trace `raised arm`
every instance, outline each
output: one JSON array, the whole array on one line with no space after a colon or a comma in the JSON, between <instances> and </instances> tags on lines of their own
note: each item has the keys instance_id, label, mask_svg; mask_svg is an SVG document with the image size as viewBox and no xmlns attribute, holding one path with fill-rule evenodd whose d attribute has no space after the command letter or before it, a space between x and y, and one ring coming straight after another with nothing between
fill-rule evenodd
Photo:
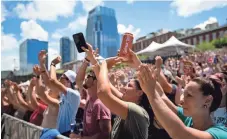
<instances>
[{"instance_id":1,"label":"raised arm","mask_svg":"<svg viewBox=\"0 0 227 139\"><path fill-rule=\"evenodd\" d=\"M179 139L183 139L181 138L188 139L196 139L194 138L203 139L212 139L212 137L209 133L198 130L191 128L185 126L184 124L178 117L166 104L163 100L160 95L155 88L157 79L156 77L157 73L154 77L152 74L153 71L147 66L141 66L138 76L141 86L143 90L146 94L147 95L155 115L157 119L164 128L172 138Z\"/></svg>"},{"instance_id":2,"label":"raised arm","mask_svg":"<svg viewBox=\"0 0 227 139\"><path fill-rule=\"evenodd\" d=\"M21 87L20 89L16 83L13 84L15 89L17 98L19 103L24 109L32 111L34 110L23 98L21 92Z\"/></svg>"},{"instance_id":3,"label":"raised arm","mask_svg":"<svg viewBox=\"0 0 227 139\"><path fill-rule=\"evenodd\" d=\"M61 62L61 57L59 56L54 59L51 63L50 68L50 75L49 75L45 66L47 55L46 51L45 50L41 50L43 51L40 51L39 56L38 55L40 64L41 72L45 85L47 85L54 93L58 93L62 92L62 93L66 94L67 88L61 83L57 80L56 73L56 65Z\"/></svg>"},{"instance_id":4,"label":"raised arm","mask_svg":"<svg viewBox=\"0 0 227 139\"><path fill-rule=\"evenodd\" d=\"M127 103L121 100L114 95L112 94L109 79L108 81L108 76L107 71L108 73L107 66L105 60L100 67L99 66L99 65L96 67L95 68L100 68L100 72L98 74L97 72L95 73L98 78L98 87L97 85L98 91L98 96L99 98L103 103L105 105L110 109L110 111L121 117L122 119L126 119L128 115L128 107Z\"/></svg>"},{"instance_id":5,"label":"raised arm","mask_svg":"<svg viewBox=\"0 0 227 139\"><path fill-rule=\"evenodd\" d=\"M83 89L84 89L83 84L85 78L86 72L87 67L88 67L89 62L90 61L86 60L86 58L85 58L81 66L78 71L76 78L76 83L79 89L79 92L82 93Z\"/></svg>"},{"instance_id":6,"label":"raised arm","mask_svg":"<svg viewBox=\"0 0 227 139\"><path fill-rule=\"evenodd\" d=\"M108 73L107 65L105 61L103 62L102 66L100 66L94 56L92 46L88 44L88 49L82 48L86 53L87 55L87 57L91 63L94 71L98 81L97 89L98 88L97 94L99 99L103 102L104 105L110 109L110 111L116 114L124 119L126 119L128 114L128 105L123 101L118 98L111 93L110 82L109 84L108 75L107 71Z\"/></svg>"},{"instance_id":7,"label":"raised arm","mask_svg":"<svg viewBox=\"0 0 227 139\"><path fill-rule=\"evenodd\" d=\"M33 71L36 75L37 76L36 85L37 92L41 99L47 104L49 105L47 106L57 107L58 109L59 105L59 100L55 99L48 95L48 91L46 91L46 87L42 84L42 79L41 77L43 76L40 76L41 70L40 72L40 67L37 65L36 64L33 68Z\"/></svg>"},{"instance_id":8,"label":"raised arm","mask_svg":"<svg viewBox=\"0 0 227 139\"><path fill-rule=\"evenodd\" d=\"M38 89L34 90L34 89L36 82L37 79L34 77L33 77L30 83L28 90L28 95L30 99L31 102L31 106L33 109L37 109L39 105L39 104L37 100L35 91L38 91L36 90Z\"/></svg>"}]
</instances>

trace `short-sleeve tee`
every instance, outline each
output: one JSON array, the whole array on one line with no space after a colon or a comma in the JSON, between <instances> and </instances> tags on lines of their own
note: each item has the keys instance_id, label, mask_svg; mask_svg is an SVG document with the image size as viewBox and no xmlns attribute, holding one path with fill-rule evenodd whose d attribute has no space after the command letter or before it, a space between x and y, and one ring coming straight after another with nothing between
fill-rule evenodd
<instances>
[{"instance_id":1,"label":"short-sleeve tee","mask_svg":"<svg viewBox=\"0 0 227 139\"><path fill-rule=\"evenodd\" d=\"M70 124L76 121L75 120L75 119L77 111L79 107L80 101L80 93L76 90L70 89L72 88L67 88L67 90L66 95L62 93L60 98L59 109L57 123L57 129L58 129L60 133L62 133L70 131Z\"/></svg>"},{"instance_id":2,"label":"short-sleeve tee","mask_svg":"<svg viewBox=\"0 0 227 139\"><path fill-rule=\"evenodd\" d=\"M214 139L226 139L227 137L227 128L223 126L217 125L215 125L206 130L206 132L210 133ZM178 114L177 112L179 118L182 120L187 127L191 127L193 123L193 121L192 117L187 117L183 115L183 108L179 107L177 109Z\"/></svg>"},{"instance_id":3,"label":"short-sleeve tee","mask_svg":"<svg viewBox=\"0 0 227 139\"><path fill-rule=\"evenodd\" d=\"M101 99L99 99L93 100L89 100L85 108L83 122L84 127L83 128L83 135L86 136L92 136L96 134L101 132L100 126L99 125L99 121L102 120L111 120L111 113L109 109L99 100Z\"/></svg>"},{"instance_id":4,"label":"short-sleeve tee","mask_svg":"<svg viewBox=\"0 0 227 139\"><path fill-rule=\"evenodd\" d=\"M128 115L126 119L124 120L123 120L119 117L116 118L112 130L111 135L111 139L124 139L128 138L133 139L147 139L148 137L148 130L150 122L149 121L149 117L146 111L141 107L133 103L129 102L127 102L128 106Z\"/></svg>"}]
</instances>

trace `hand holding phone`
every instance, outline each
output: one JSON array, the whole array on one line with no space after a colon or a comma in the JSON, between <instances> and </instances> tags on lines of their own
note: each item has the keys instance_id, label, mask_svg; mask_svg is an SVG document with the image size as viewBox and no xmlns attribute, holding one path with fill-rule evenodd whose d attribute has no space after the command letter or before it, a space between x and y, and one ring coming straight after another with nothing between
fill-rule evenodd
<instances>
[{"instance_id":1,"label":"hand holding phone","mask_svg":"<svg viewBox=\"0 0 227 139\"><path fill-rule=\"evenodd\" d=\"M81 53L85 51L81 48L83 47L87 49L88 49L88 47L85 40L83 33L79 32L81 33L74 34L73 36L74 42L76 46L79 53Z\"/></svg>"}]
</instances>

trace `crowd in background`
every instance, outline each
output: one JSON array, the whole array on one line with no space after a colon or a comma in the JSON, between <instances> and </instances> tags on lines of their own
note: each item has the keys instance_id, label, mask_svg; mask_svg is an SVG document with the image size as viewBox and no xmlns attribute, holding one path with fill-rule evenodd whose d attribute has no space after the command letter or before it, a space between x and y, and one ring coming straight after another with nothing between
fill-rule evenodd
<instances>
[{"instance_id":1,"label":"crowd in background","mask_svg":"<svg viewBox=\"0 0 227 139\"><path fill-rule=\"evenodd\" d=\"M157 56L153 63L142 63L134 52L130 50L129 55L122 57L118 56L109 58L100 63L96 58L99 52L93 50L92 46L88 44L88 49L82 48L86 53L84 60L78 71L67 70L58 80L56 74L56 65L61 62L61 56L56 57L51 63L49 72L45 66L47 54L45 51L41 51L38 56L40 64L33 67L34 76L30 81L29 86L22 86L10 80L5 80L4 84L4 88L1 88L1 102L2 113L6 113L34 124L46 128L55 129L61 134L68 137L78 139L105 139L109 138L114 139L168 139L172 138L177 139L193 139L197 138L206 139L227 139L227 50L223 49L220 51L195 52L176 57L168 57L163 61L161 57ZM114 68L118 64L123 64L124 66L120 68Z\"/></svg>"}]
</instances>

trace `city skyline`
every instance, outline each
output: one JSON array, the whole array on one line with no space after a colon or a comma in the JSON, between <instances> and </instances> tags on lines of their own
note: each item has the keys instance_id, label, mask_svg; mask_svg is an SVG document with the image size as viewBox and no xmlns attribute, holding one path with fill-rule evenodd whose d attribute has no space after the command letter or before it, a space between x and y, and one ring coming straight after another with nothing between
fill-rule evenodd
<instances>
[{"instance_id":1,"label":"city skyline","mask_svg":"<svg viewBox=\"0 0 227 139\"><path fill-rule=\"evenodd\" d=\"M61 38L60 39L60 56L62 57L61 66L62 67L65 63L70 62L75 60L78 52L75 47L75 45L73 41L72 40L71 41L69 37L65 36Z\"/></svg>"},{"instance_id":2,"label":"city skyline","mask_svg":"<svg viewBox=\"0 0 227 139\"><path fill-rule=\"evenodd\" d=\"M118 50L120 45L119 38L119 36L117 28L117 23L115 11L114 9L102 6L98 6L90 11L89 10L88 20L87 18L86 37L86 41L91 44L94 48L94 49L98 48L99 50L99 55L105 58L116 56Z\"/></svg>"},{"instance_id":3,"label":"city skyline","mask_svg":"<svg viewBox=\"0 0 227 139\"><path fill-rule=\"evenodd\" d=\"M227 13L227 1L193 1L195 2L175 0L177 1L161 1L157 2L151 1L142 2L130 0L128 1L104 1L100 0L92 1L39 1L35 0L33 1L5 1L1 2L2 11L1 18L1 39L2 37L1 57L5 57L1 61L1 70L13 70L14 64L14 58L16 62L16 67L19 67L19 46L26 38L42 40L49 42L49 62L60 53L60 45L59 41L62 36L68 36L72 41L72 34L79 32L86 34L85 28L86 28L88 12L96 6L99 5L103 5L107 7L112 8L116 11L116 16L118 23L118 33L121 34L127 31L133 33L136 39L163 28L170 31L182 28L192 28L197 27L204 28L206 24L218 21L220 26L227 22L225 13ZM80 53L79 58L83 57Z\"/></svg>"},{"instance_id":4,"label":"city skyline","mask_svg":"<svg viewBox=\"0 0 227 139\"><path fill-rule=\"evenodd\" d=\"M32 71L32 69L35 64L39 64L38 55L41 50L46 50L48 54L48 42L46 41L41 41L34 39L27 39L22 43L20 45L20 53L19 51L20 59L19 57L20 63L20 72L25 73L31 73ZM48 61L48 56L47 59Z\"/></svg>"}]
</instances>

